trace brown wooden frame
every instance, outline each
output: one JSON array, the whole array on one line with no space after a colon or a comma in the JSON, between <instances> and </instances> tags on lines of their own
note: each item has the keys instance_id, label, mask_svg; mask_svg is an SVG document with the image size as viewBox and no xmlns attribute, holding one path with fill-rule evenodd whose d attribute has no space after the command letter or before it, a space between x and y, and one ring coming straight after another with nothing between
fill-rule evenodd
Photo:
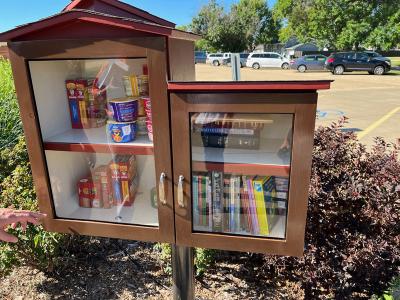
<instances>
[{"instance_id":1,"label":"brown wooden frame","mask_svg":"<svg viewBox=\"0 0 400 300\"><path fill-rule=\"evenodd\" d=\"M252 93L234 92L216 93L211 93L180 92L170 94L173 155L174 160L175 212L176 244L187 246L228 250L297 256L301 256L303 252L308 196L308 191L310 178L313 141L316 113L317 93L313 92L293 93L268 93L264 92ZM193 112L261 113L287 113L294 114L294 125L290 183L287 220L286 239L282 240L254 237L192 232L191 175L190 131L189 114ZM177 189L179 175L183 175L185 179L184 192L185 207L181 208L178 204Z\"/></svg>"},{"instance_id":2,"label":"brown wooden frame","mask_svg":"<svg viewBox=\"0 0 400 300\"><path fill-rule=\"evenodd\" d=\"M167 84L167 66L166 39L163 37L155 38L138 38L115 40L66 40L15 42L9 42L10 55L23 125L37 194L39 201L40 210L48 215L44 222L45 228L50 231L128 239L134 240L174 242L174 216L171 174L172 174L170 143ZM155 228L142 226L114 224L90 221L81 221L60 219L56 217L52 201L51 191L37 113L36 112L34 96L28 66L28 60L35 60L101 58L133 58L136 57L147 57L149 70L150 83L150 97L157 100L152 104L153 114L158 117L153 119L154 133L154 153L156 168L157 185L161 172L167 173L167 202L165 206L159 203L159 227Z\"/></svg>"}]
</instances>

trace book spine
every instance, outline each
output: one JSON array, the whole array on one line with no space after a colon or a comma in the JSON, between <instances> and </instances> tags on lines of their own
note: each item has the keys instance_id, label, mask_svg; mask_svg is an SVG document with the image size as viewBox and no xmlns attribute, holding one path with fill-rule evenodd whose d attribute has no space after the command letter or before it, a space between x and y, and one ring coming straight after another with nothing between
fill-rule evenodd
<instances>
[{"instance_id":1,"label":"book spine","mask_svg":"<svg viewBox=\"0 0 400 300\"><path fill-rule=\"evenodd\" d=\"M252 222L253 233L257 235L260 233L259 225L257 216L255 199L254 197L252 180L248 178L247 183L247 187L249 199L249 203L251 216Z\"/></svg>"},{"instance_id":2,"label":"book spine","mask_svg":"<svg viewBox=\"0 0 400 300\"><path fill-rule=\"evenodd\" d=\"M241 229L241 212L240 193L240 177L235 176L234 184L235 184L234 188L235 192L235 232L239 232Z\"/></svg>"},{"instance_id":3,"label":"book spine","mask_svg":"<svg viewBox=\"0 0 400 300\"><path fill-rule=\"evenodd\" d=\"M224 188L223 177L223 173L221 172L213 171L212 174L213 201L212 204L213 204L212 208L213 214L213 231L216 232L222 232L222 230L223 208Z\"/></svg>"},{"instance_id":4,"label":"book spine","mask_svg":"<svg viewBox=\"0 0 400 300\"><path fill-rule=\"evenodd\" d=\"M263 180L260 178L256 178L258 179L253 180L253 190L256 203L256 207L257 215L258 220L260 229L260 234L265 236L269 235L269 229L267 215L263 189Z\"/></svg>"},{"instance_id":5,"label":"book spine","mask_svg":"<svg viewBox=\"0 0 400 300\"><path fill-rule=\"evenodd\" d=\"M199 203L198 184L198 176L193 176L192 181L193 188L192 186L193 192L193 220L194 226L198 226L199 224Z\"/></svg>"},{"instance_id":6,"label":"book spine","mask_svg":"<svg viewBox=\"0 0 400 300\"><path fill-rule=\"evenodd\" d=\"M202 187L202 210L203 226L207 226L208 225L207 222L208 218L207 217L207 183L206 176L202 176L202 183L201 181Z\"/></svg>"},{"instance_id":7,"label":"book spine","mask_svg":"<svg viewBox=\"0 0 400 300\"><path fill-rule=\"evenodd\" d=\"M207 224L210 232L211 230L212 232L213 224L213 220L212 201L212 178L209 176L206 177L207 196L206 203L207 201Z\"/></svg>"},{"instance_id":8,"label":"book spine","mask_svg":"<svg viewBox=\"0 0 400 300\"><path fill-rule=\"evenodd\" d=\"M230 181L228 178L224 178L224 198L223 217L223 231L225 232L229 232L229 231L230 225L229 227L230 217L229 209L230 203L230 191L229 187L230 185Z\"/></svg>"},{"instance_id":9,"label":"book spine","mask_svg":"<svg viewBox=\"0 0 400 300\"><path fill-rule=\"evenodd\" d=\"M231 176L230 181L230 188L229 186L230 192L230 203L229 208L230 222L230 226L229 230L230 232L234 232L235 230L235 180L234 176Z\"/></svg>"},{"instance_id":10,"label":"book spine","mask_svg":"<svg viewBox=\"0 0 400 300\"><path fill-rule=\"evenodd\" d=\"M233 129L227 128L209 127L195 127L195 132L213 135L249 135L251 136L255 134L255 131L251 129Z\"/></svg>"},{"instance_id":11,"label":"book spine","mask_svg":"<svg viewBox=\"0 0 400 300\"><path fill-rule=\"evenodd\" d=\"M198 176L198 192L199 210L199 225L204 225L203 222L203 204L202 195L203 197L202 190L202 176Z\"/></svg>"}]
</instances>

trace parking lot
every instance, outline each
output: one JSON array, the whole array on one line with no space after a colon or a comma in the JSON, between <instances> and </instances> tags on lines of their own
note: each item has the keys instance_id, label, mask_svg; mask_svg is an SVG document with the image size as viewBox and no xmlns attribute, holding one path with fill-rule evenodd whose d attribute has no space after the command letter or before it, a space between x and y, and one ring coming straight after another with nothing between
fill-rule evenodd
<instances>
[{"instance_id":1,"label":"parking lot","mask_svg":"<svg viewBox=\"0 0 400 300\"><path fill-rule=\"evenodd\" d=\"M340 76L335 76L328 72L312 72L302 73L292 70L270 69L255 70L247 68L241 68L241 80L255 81L260 80L334 80L331 90L319 92L318 113L317 125L328 125L332 122L338 120L342 115L350 118L345 130L354 130L358 134L360 141L371 146L375 137L380 136L389 142L398 143L400 138L400 75L395 73L379 76L375 76L360 72L346 73ZM224 66L217 67L201 64L196 64L196 81L222 81L231 80L231 69Z\"/></svg>"}]
</instances>

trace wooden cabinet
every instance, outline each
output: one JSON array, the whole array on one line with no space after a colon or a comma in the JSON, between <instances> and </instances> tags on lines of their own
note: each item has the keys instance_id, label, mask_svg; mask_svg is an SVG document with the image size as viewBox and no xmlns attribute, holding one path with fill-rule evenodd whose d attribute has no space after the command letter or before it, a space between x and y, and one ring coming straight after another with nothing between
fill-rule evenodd
<instances>
[{"instance_id":1,"label":"wooden cabinet","mask_svg":"<svg viewBox=\"0 0 400 300\"><path fill-rule=\"evenodd\" d=\"M269 82L192 82L180 83L171 81L195 81L194 42L198 36L175 29L174 24L118 1L95 1L74 1L58 14L0 34L0 41L7 41L40 210L46 213L45 228L50 231L148 241L160 241L189 246L290 255L301 255L303 247L317 97L317 89L329 89L330 81Z\"/></svg>"},{"instance_id":2,"label":"wooden cabinet","mask_svg":"<svg viewBox=\"0 0 400 300\"><path fill-rule=\"evenodd\" d=\"M37 42L34 53L28 50L17 55L19 45L10 48L22 116L41 210L48 214L45 224L47 229L53 231L153 241L174 242L174 216L172 190L172 183L167 175L172 174L169 125L165 51L165 39L159 38L147 43L140 39L109 42L94 41L88 46L81 42L76 53L49 55L46 49L51 46L49 42ZM136 80L144 79L144 91L127 91L128 85L133 85L131 75ZM119 107L111 107L111 103L118 103ZM117 130L115 139L111 130ZM128 170L123 173L123 165Z\"/></svg>"},{"instance_id":3,"label":"wooden cabinet","mask_svg":"<svg viewBox=\"0 0 400 300\"><path fill-rule=\"evenodd\" d=\"M316 110L317 94L311 91L310 86L297 89L295 83L170 83L170 96L175 197L175 223L177 244L197 247L292 255L301 255L303 251L306 214ZM319 83L321 88L328 83ZM274 92L277 87L280 91Z\"/></svg>"}]
</instances>

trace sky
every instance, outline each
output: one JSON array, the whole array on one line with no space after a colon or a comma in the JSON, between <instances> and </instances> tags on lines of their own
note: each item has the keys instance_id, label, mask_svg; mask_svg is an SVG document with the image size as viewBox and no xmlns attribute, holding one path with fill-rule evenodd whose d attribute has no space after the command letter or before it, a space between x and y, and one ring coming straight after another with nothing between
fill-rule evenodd
<instances>
[{"instance_id":1,"label":"sky","mask_svg":"<svg viewBox=\"0 0 400 300\"><path fill-rule=\"evenodd\" d=\"M0 32L8 30L20 25L41 19L60 12L69 2L69 0L41 0L37 1L29 0L19 0L5 1L3 0L0 7ZM170 0L166 1L158 0L123 0L125 2L179 25L189 24L200 8L208 2L208 0ZM217 1L227 7L239 0L219 0ZM277 0L268 0L270 8Z\"/></svg>"}]
</instances>

